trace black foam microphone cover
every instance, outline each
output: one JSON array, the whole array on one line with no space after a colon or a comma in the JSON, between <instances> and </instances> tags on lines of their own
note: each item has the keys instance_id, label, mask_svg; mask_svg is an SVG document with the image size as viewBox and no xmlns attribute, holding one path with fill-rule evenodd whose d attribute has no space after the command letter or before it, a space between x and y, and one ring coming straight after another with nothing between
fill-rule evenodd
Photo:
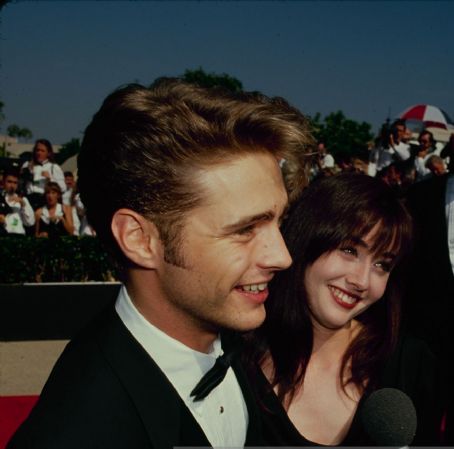
<instances>
[{"instance_id":1,"label":"black foam microphone cover","mask_svg":"<svg viewBox=\"0 0 454 449\"><path fill-rule=\"evenodd\" d=\"M367 398L361 408L360 414L363 426L368 436L376 445L383 446L407 446L412 442L416 432L417 424L417 417L415 408L410 398L400 390L392 388L384 388L375 391Z\"/></svg>"}]
</instances>

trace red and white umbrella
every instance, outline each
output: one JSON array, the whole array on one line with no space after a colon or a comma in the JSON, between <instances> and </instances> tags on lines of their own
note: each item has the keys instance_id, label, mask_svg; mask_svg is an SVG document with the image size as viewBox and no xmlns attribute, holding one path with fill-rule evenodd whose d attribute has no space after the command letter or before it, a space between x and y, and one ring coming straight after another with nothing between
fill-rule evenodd
<instances>
[{"instance_id":1,"label":"red and white umbrella","mask_svg":"<svg viewBox=\"0 0 454 449\"><path fill-rule=\"evenodd\" d=\"M446 112L441 109L436 107L429 104L419 104L410 107L400 114L399 113L399 118L409 120L413 120L423 122L425 128L439 128L448 129L448 124L452 124L452 120L451 120Z\"/></svg>"},{"instance_id":2,"label":"red and white umbrella","mask_svg":"<svg viewBox=\"0 0 454 449\"><path fill-rule=\"evenodd\" d=\"M412 106L399 114L399 118L409 120L422 121L425 128L432 127L446 129L448 129L448 124L452 124L452 121L448 115L444 111L439 108L435 106L429 105L421 104Z\"/></svg>"}]
</instances>

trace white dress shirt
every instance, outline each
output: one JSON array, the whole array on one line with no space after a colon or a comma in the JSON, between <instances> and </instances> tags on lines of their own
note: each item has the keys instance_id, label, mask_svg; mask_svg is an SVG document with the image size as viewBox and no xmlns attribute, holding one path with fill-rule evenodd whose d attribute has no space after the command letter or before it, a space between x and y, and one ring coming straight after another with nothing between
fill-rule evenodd
<instances>
[{"instance_id":1,"label":"white dress shirt","mask_svg":"<svg viewBox=\"0 0 454 449\"><path fill-rule=\"evenodd\" d=\"M44 194L45 186L48 181L56 182L59 186L63 194L66 190L66 186L64 178L64 174L61 168L58 164L46 160L39 164L37 163L33 164L32 173L33 178L32 181L27 182L26 187L27 194L37 193ZM23 164L22 168L29 168L30 163L28 161ZM45 171L49 172L50 178L47 178L41 174Z\"/></svg>"},{"instance_id":2,"label":"white dress shirt","mask_svg":"<svg viewBox=\"0 0 454 449\"><path fill-rule=\"evenodd\" d=\"M454 174L451 174L447 180L445 200L446 214L448 239L448 243L449 253L453 274L454 274Z\"/></svg>"},{"instance_id":3,"label":"white dress shirt","mask_svg":"<svg viewBox=\"0 0 454 449\"><path fill-rule=\"evenodd\" d=\"M219 337L213 344L212 351L207 354L196 351L169 336L154 326L143 317L132 302L125 287L121 287L115 306L118 314L125 325L134 337L138 341L167 377L202 429L213 447L244 447L248 423L248 417L247 408L239 385L233 370L229 369L223 382L218 386L203 400L196 402L190 397L190 393L201 378L214 364L217 357L223 353Z\"/></svg>"},{"instance_id":4,"label":"white dress shirt","mask_svg":"<svg viewBox=\"0 0 454 449\"><path fill-rule=\"evenodd\" d=\"M26 232L24 226L31 226L35 224L35 217L34 212L27 198L22 198L23 204L18 200L13 198L17 197L14 195L6 194L5 197L6 202L10 207L12 209L11 213L6 215L5 220L5 228L8 233L16 234L20 234L24 235Z\"/></svg>"}]
</instances>

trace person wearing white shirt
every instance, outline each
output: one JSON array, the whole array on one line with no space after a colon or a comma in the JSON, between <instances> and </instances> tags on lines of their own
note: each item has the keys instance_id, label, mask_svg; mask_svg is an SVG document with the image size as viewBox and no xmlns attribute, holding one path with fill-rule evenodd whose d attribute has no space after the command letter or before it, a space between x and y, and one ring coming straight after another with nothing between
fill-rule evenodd
<instances>
[{"instance_id":1,"label":"person wearing white shirt","mask_svg":"<svg viewBox=\"0 0 454 449\"><path fill-rule=\"evenodd\" d=\"M73 173L70 171L65 171L64 174L64 178L66 189L63 193L62 196L62 204L72 206L74 206L74 197L73 199L75 186L76 185Z\"/></svg>"},{"instance_id":2,"label":"person wearing white shirt","mask_svg":"<svg viewBox=\"0 0 454 449\"><path fill-rule=\"evenodd\" d=\"M394 121L390 128L385 125L383 128L381 137L377 141L376 147L371 150L369 158L368 173L371 176L376 176L376 174L394 162L399 161L405 161L409 160L411 156L410 145L405 141L407 128L404 120L399 119Z\"/></svg>"},{"instance_id":3,"label":"person wearing white shirt","mask_svg":"<svg viewBox=\"0 0 454 449\"><path fill-rule=\"evenodd\" d=\"M27 198L18 195L17 192L19 181L19 173L13 169L6 169L3 175L4 193L4 200L10 209L7 214L0 214L0 225L2 223L7 234L15 234L26 235L26 227L32 227L35 223L35 218L33 210Z\"/></svg>"},{"instance_id":4,"label":"person wearing white shirt","mask_svg":"<svg viewBox=\"0 0 454 449\"><path fill-rule=\"evenodd\" d=\"M27 196L34 210L44 205L44 191L45 187L48 182L57 182L63 194L66 190L66 186L63 172L60 166L54 162L54 153L51 143L46 139L38 139L35 143L32 156L32 160L24 163L21 169L22 178L24 179Z\"/></svg>"},{"instance_id":5,"label":"person wearing white shirt","mask_svg":"<svg viewBox=\"0 0 454 449\"><path fill-rule=\"evenodd\" d=\"M415 159L416 176L416 180L420 181L430 175L432 171L425 165L430 157L435 154L435 141L433 135L430 131L425 130L420 133L418 138L419 146Z\"/></svg>"},{"instance_id":6,"label":"person wearing white shirt","mask_svg":"<svg viewBox=\"0 0 454 449\"><path fill-rule=\"evenodd\" d=\"M71 342L57 363L35 408L13 438L8 449L23 449L32 440L35 447L77 449L84 447L105 447L111 449L171 448L176 446L223 447L263 446L260 412L238 355L241 341L237 334L256 328L263 322L269 283L277 271L286 269L292 262L280 232L280 224L290 199L307 184L305 165L311 142L307 121L302 114L282 100L246 92L240 95L194 86L177 79L159 79L151 88L134 85L125 86L109 95L86 130L78 160L78 187L90 223L113 256L123 283L114 308L110 307L78 337ZM285 185L278 162L283 159L293 166Z\"/></svg>"}]
</instances>

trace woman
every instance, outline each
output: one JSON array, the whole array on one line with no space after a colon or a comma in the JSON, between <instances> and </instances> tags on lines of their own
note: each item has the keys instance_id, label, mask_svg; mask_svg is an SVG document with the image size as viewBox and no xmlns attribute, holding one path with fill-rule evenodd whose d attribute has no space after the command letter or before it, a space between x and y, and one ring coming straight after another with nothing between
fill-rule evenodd
<instances>
[{"instance_id":1,"label":"woman","mask_svg":"<svg viewBox=\"0 0 454 449\"><path fill-rule=\"evenodd\" d=\"M58 184L63 193L66 189L63 172L58 164L54 163L54 155L51 143L45 139L40 139L35 142L32 155L32 160L24 163L21 170L27 196L34 210L44 205L44 191L45 185L49 182L54 182Z\"/></svg>"},{"instance_id":2,"label":"woman","mask_svg":"<svg viewBox=\"0 0 454 449\"><path fill-rule=\"evenodd\" d=\"M35 214L36 222L35 237L55 237L67 235L72 235L76 234L75 219L78 219L73 207L61 204L62 195L61 190L58 184L50 181L45 187L45 206L37 210Z\"/></svg>"},{"instance_id":3,"label":"woman","mask_svg":"<svg viewBox=\"0 0 454 449\"><path fill-rule=\"evenodd\" d=\"M266 441L271 446L334 445L371 445L360 422L360 409L364 399L374 390L385 387L399 388L411 396L418 413L418 437L422 443L435 437L429 433L435 428L436 416L423 417L425 407L433 401L432 380L433 359L424 345L412 340L398 341L400 302L398 277L399 265L410 244L411 222L408 213L390 189L383 182L363 174L345 173L318 180L306 189L293 208L283 228L283 234L293 259L291 268L277 274L270 287L270 296L266 302L267 314L264 326L253 335L249 360L253 377L264 412ZM426 366L419 366L426 359Z\"/></svg>"}]
</instances>

